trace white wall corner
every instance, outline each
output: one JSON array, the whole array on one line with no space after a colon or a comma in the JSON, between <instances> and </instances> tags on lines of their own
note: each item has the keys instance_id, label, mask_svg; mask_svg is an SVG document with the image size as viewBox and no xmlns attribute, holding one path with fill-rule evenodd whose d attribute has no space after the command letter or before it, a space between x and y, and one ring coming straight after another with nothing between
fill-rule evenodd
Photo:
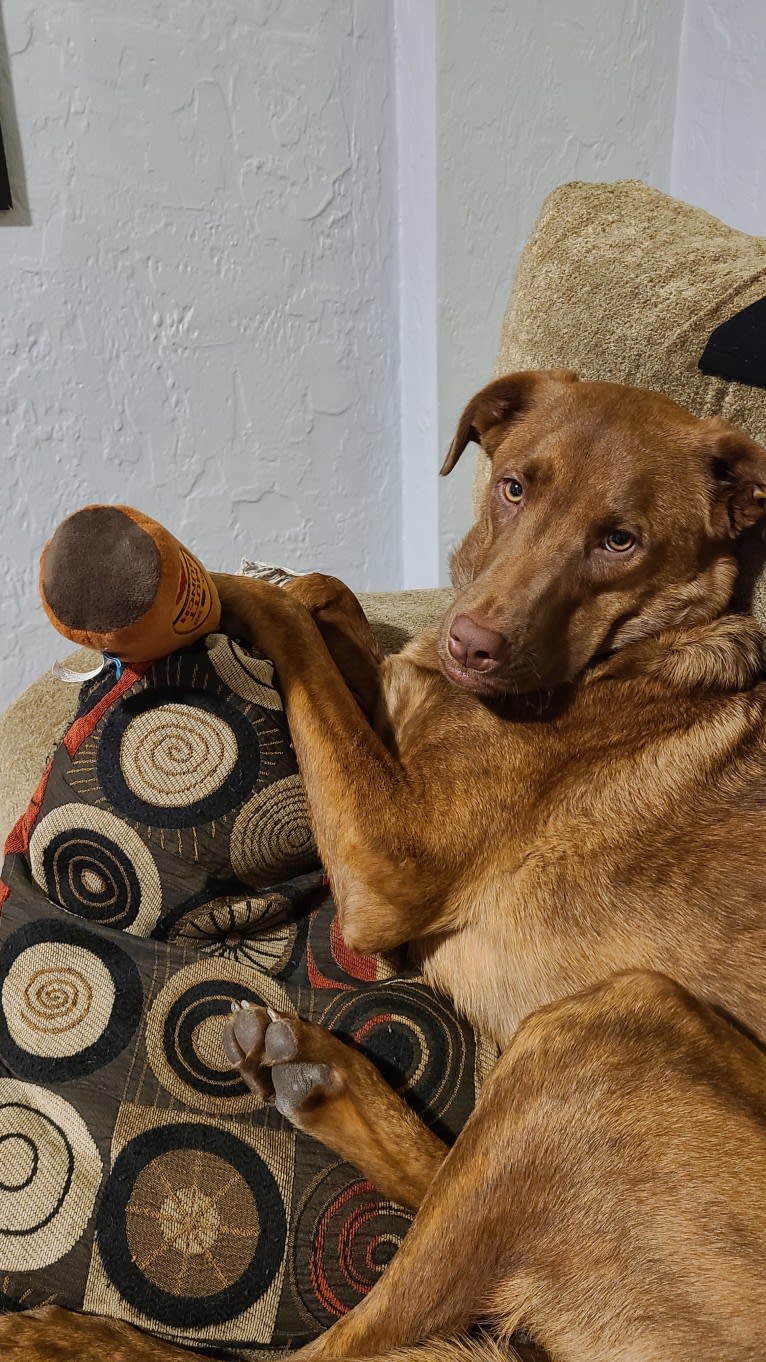
<instances>
[{"instance_id":1,"label":"white wall corner","mask_svg":"<svg viewBox=\"0 0 766 1362\"><path fill-rule=\"evenodd\" d=\"M766 8L762 0L685 0L682 30L670 183L671 192L677 197L705 209L739 230L766 236Z\"/></svg>"},{"instance_id":2,"label":"white wall corner","mask_svg":"<svg viewBox=\"0 0 766 1362\"><path fill-rule=\"evenodd\" d=\"M439 584L438 413L437 350L437 278L436 35L436 0L394 0L399 226L400 410L402 489L402 579L404 587L425 587Z\"/></svg>"}]
</instances>

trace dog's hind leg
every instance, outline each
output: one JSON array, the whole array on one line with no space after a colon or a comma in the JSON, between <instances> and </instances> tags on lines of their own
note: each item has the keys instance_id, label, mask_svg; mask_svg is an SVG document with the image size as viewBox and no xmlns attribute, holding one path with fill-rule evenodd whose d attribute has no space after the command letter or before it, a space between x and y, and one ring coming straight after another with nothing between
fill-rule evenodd
<instances>
[{"instance_id":1,"label":"dog's hind leg","mask_svg":"<svg viewBox=\"0 0 766 1362\"><path fill-rule=\"evenodd\" d=\"M203 1355L153 1337L127 1324L97 1316L68 1311L57 1306L44 1306L33 1310L0 1314L0 1357L3 1362L206 1362Z\"/></svg>"},{"instance_id":2,"label":"dog's hind leg","mask_svg":"<svg viewBox=\"0 0 766 1362\"><path fill-rule=\"evenodd\" d=\"M489 1077L473 1115L436 1175L402 1247L367 1299L300 1354L302 1360L362 1358L458 1335L485 1321L502 1343L524 1327L557 1362L720 1362L754 1362L762 1357L766 1326L766 1210L759 1192L766 1182L766 1062L760 1049L663 975L631 973L545 1009L527 1019Z\"/></svg>"},{"instance_id":3,"label":"dog's hind leg","mask_svg":"<svg viewBox=\"0 0 766 1362\"><path fill-rule=\"evenodd\" d=\"M276 1104L278 1109L296 1128L312 1136L356 1167L381 1191L396 1202L417 1209L449 1149L436 1137L388 1084L369 1059L324 1028L291 1016L278 1017L264 1009L244 1005L229 1018L224 1037L225 1051L251 1088Z\"/></svg>"}]
</instances>

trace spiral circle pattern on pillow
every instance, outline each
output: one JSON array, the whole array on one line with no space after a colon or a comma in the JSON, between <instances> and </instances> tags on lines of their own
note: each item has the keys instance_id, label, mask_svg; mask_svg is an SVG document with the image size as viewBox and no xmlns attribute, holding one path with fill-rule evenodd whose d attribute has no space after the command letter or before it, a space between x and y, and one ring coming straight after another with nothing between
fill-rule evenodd
<instances>
[{"instance_id":1,"label":"spiral circle pattern on pillow","mask_svg":"<svg viewBox=\"0 0 766 1362\"><path fill-rule=\"evenodd\" d=\"M56 806L39 821L31 836L29 854L33 877L49 898L70 912L96 923L142 935L150 934L162 911L162 890L159 872L151 852L134 828L113 813L96 805L73 802Z\"/></svg>"}]
</instances>

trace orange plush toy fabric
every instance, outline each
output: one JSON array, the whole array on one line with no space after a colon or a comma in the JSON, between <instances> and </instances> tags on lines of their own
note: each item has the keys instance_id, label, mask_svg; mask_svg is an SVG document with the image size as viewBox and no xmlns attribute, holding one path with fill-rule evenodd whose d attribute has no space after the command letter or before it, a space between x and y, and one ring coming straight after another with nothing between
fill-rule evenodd
<instances>
[{"instance_id":1,"label":"orange plush toy fabric","mask_svg":"<svg viewBox=\"0 0 766 1362\"><path fill-rule=\"evenodd\" d=\"M203 565L167 529L143 513L127 506L91 505L64 520L43 550L40 568L40 592L44 609L55 628L74 642L109 654L127 663L152 660L179 649L217 628L221 611L218 593Z\"/></svg>"}]
</instances>

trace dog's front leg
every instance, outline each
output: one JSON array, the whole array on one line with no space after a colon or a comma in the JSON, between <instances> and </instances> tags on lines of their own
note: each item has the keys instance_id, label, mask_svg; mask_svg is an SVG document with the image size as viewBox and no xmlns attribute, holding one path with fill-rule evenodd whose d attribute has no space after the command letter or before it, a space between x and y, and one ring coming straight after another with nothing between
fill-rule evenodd
<instances>
[{"instance_id":1,"label":"dog's front leg","mask_svg":"<svg viewBox=\"0 0 766 1362\"><path fill-rule=\"evenodd\" d=\"M382 654L374 634L360 603L350 589L338 579L322 573L310 573L288 579L282 589L309 611L341 675L367 717L373 722L379 713L381 696L381 672Z\"/></svg>"},{"instance_id":2,"label":"dog's front leg","mask_svg":"<svg viewBox=\"0 0 766 1362\"><path fill-rule=\"evenodd\" d=\"M256 579L217 574L214 578L222 599L225 626L256 644L275 665L300 769L307 791L317 843L335 894L343 934L350 946L363 951L385 951L436 928L452 925L439 920L444 904L444 876L437 872L446 851L438 831L424 814L423 782L417 769L406 768L370 724L340 672L314 619L302 604L280 588Z\"/></svg>"}]
</instances>

